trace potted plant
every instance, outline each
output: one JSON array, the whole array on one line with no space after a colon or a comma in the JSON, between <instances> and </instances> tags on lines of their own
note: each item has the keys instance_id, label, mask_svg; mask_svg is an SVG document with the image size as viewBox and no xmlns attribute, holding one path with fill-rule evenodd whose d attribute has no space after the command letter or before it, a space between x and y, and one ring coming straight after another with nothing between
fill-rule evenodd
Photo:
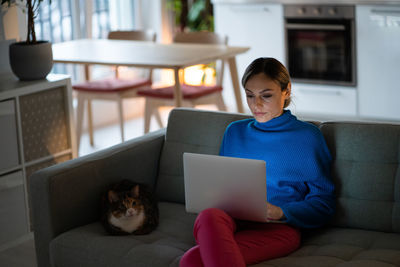
<instances>
[{"instance_id":1,"label":"potted plant","mask_svg":"<svg viewBox=\"0 0 400 267\"><path fill-rule=\"evenodd\" d=\"M212 7L211 0L197 0L191 1L191 4L189 6L188 0L167 0L167 7L174 12L175 24L177 28L177 31L209 31L213 32L214 30L213 12Z\"/></svg>"},{"instance_id":2,"label":"potted plant","mask_svg":"<svg viewBox=\"0 0 400 267\"><path fill-rule=\"evenodd\" d=\"M193 0L189 2L188 0L167 0L167 8L173 12L175 26L174 31L177 32L192 32L205 31L214 32L214 23L213 10L211 0ZM201 84L204 84L206 80L209 75L210 71L206 69L212 69L213 76L215 76L215 62L204 65L203 64L190 67L196 69L201 68L203 75L201 79Z\"/></svg>"},{"instance_id":3,"label":"potted plant","mask_svg":"<svg viewBox=\"0 0 400 267\"><path fill-rule=\"evenodd\" d=\"M53 64L52 50L51 43L47 41L37 40L36 38L34 22L40 3L44 0L26 0L24 12L27 11L27 37L25 41L14 43L10 45L9 51L10 63L13 73L21 80L32 80L45 78L52 68ZM8 4L8 7L15 5L20 6L24 4L19 3L15 0L1 0L1 4Z\"/></svg>"}]
</instances>

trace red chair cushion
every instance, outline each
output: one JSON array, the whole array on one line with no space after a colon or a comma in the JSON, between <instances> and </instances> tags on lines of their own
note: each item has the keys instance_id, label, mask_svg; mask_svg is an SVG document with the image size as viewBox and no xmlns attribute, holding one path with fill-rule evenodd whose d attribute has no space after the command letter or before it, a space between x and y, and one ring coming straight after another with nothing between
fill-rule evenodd
<instances>
[{"instance_id":1,"label":"red chair cushion","mask_svg":"<svg viewBox=\"0 0 400 267\"><path fill-rule=\"evenodd\" d=\"M184 99L193 99L213 93L218 91L222 91L222 87L217 85L213 86L195 86L183 84L181 86L182 94ZM165 87L156 89L147 88L139 89L136 94L143 96L150 97L168 99L174 99L174 86Z\"/></svg>"},{"instance_id":2,"label":"red chair cushion","mask_svg":"<svg viewBox=\"0 0 400 267\"><path fill-rule=\"evenodd\" d=\"M148 79L136 79L128 80L122 79L112 78L110 79L98 80L90 81L78 84L72 86L74 90L80 91L93 92L105 93L118 92L150 85L153 83Z\"/></svg>"}]
</instances>

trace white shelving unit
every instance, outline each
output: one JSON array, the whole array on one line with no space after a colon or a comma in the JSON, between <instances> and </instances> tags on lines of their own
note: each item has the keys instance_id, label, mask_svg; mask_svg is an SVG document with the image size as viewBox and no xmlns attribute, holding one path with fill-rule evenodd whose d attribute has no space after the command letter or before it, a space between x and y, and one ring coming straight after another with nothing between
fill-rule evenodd
<instances>
[{"instance_id":1,"label":"white shelving unit","mask_svg":"<svg viewBox=\"0 0 400 267\"><path fill-rule=\"evenodd\" d=\"M77 157L77 150L72 108L71 83L69 77L64 75L49 75L46 80L30 81L20 81L11 74L1 74L0 79L0 216L0 248L30 233L33 227L30 222L29 197L29 178L32 173L39 169Z\"/></svg>"}]
</instances>

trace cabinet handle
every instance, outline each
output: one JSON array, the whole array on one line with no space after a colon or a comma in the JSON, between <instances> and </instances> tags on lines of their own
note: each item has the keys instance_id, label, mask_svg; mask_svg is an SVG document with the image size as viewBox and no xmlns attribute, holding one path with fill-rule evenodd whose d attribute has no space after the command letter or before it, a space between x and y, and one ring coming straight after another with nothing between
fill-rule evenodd
<instances>
[{"instance_id":1,"label":"cabinet handle","mask_svg":"<svg viewBox=\"0 0 400 267\"><path fill-rule=\"evenodd\" d=\"M383 10L373 9L370 11L372 14L385 15L389 15L391 14L396 15L400 15L400 10Z\"/></svg>"},{"instance_id":2,"label":"cabinet handle","mask_svg":"<svg viewBox=\"0 0 400 267\"><path fill-rule=\"evenodd\" d=\"M342 92L340 91L335 91L320 89L321 90L315 89L299 89L299 90L301 93L311 95L311 94L320 95L340 96L342 95Z\"/></svg>"},{"instance_id":3,"label":"cabinet handle","mask_svg":"<svg viewBox=\"0 0 400 267\"><path fill-rule=\"evenodd\" d=\"M231 11L236 12L247 12L245 13L252 12L270 12L270 9L267 7L260 8L258 7L252 7L236 6L232 6L230 7Z\"/></svg>"},{"instance_id":4,"label":"cabinet handle","mask_svg":"<svg viewBox=\"0 0 400 267\"><path fill-rule=\"evenodd\" d=\"M343 31L345 30L345 26L344 25L340 25L320 24L311 24L295 23L297 24L291 23L287 23L286 26L287 29L294 30L334 30Z\"/></svg>"}]
</instances>

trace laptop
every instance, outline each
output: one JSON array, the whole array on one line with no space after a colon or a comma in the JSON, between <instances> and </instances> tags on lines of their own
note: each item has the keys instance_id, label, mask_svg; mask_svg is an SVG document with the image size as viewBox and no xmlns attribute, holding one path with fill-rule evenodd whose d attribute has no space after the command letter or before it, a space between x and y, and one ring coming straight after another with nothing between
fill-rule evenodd
<instances>
[{"instance_id":1,"label":"laptop","mask_svg":"<svg viewBox=\"0 0 400 267\"><path fill-rule=\"evenodd\" d=\"M233 217L237 219L261 222L267 222L266 205L266 161L203 154L189 153L184 153L183 158L186 211L192 213L198 213L207 208L218 208L223 210Z\"/></svg>"}]
</instances>

